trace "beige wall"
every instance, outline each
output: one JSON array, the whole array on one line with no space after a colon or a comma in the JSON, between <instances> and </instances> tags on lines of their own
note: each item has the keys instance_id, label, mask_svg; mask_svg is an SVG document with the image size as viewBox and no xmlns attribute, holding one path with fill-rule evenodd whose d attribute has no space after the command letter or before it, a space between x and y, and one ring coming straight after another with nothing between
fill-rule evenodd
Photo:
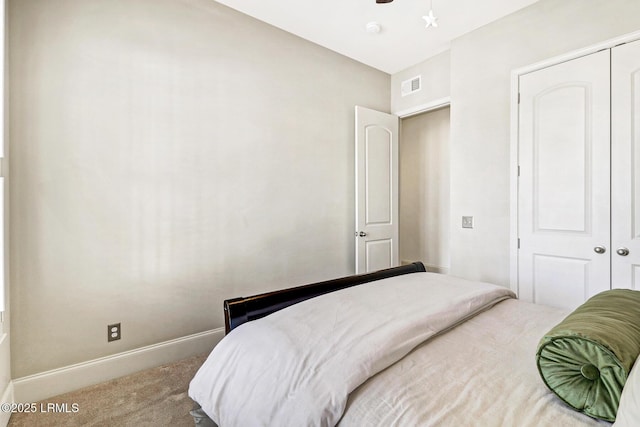
<instances>
[{"instance_id":1,"label":"beige wall","mask_svg":"<svg viewBox=\"0 0 640 427\"><path fill-rule=\"evenodd\" d=\"M450 120L450 108L443 108L438 110L413 116L402 120L400 148L400 198L399 202L400 222L400 257L403 262L423 261L430 271L448 273L450 265L450 251L449 247L450 237L450 189L449 176L450 162L449 158Z\"/></svg>"},{"instance_id":2,"label":"beige wall","mask_svg":"<svg viewBox=\"0 0 640 427\"><path fill-rule=\"evenodd\" d=\"M451 95L450 187L451 214L449 221L442 221L441 227L451 226L451 274L509 286L510 180L510 84L512 70L615 37L640 30L640 2L636 0L541 0L531 6L467 34L453 41L450 50L391 76L392 112L399 112L415 109L424 104ZM423 74L424 91L402 98L400 94L400 82L419 74ZM474 216L474 229L461 229L461 216Z\"/></svg>"},{"instance_id":3,"label":"beige wall","mask_svg":"<svg viewBox=\"0 0 640 427\"><path fill-rule=\"evenodd\" d=\"M399 72L391 75L391 109L392 113L402 115L407 110L423 105L429 105L437 101L450 97L450 78L451 74L450 65L450 52L446 51ZM415 77L421 75L421 90L405 96L401 95L401 86L402 82Z\"/></svg>"},{"instance_id":4,"label":"beige wall","mask_svg":"<svg viewBox=\"0 0 640 427\"><path fill-rule=\"evenodd\" d=\"M456 275L508 285L509 281L510 177L510 75L512 70L561 54L640 29L640 0L542 0L531 6L455 40L451 47L451 238L451 272ZM474 230L462 229L460 224L462 215L474 215Z\"/></svg>"},{"instance_id":5,"label":"beige wall","mask_svg":"<svg viewBox=\"0 0 640 427\"><path fill-rule=\"evenodd\" d=\"M20 377L222 326L222 299L353 273L353 242L353 109L356 104L383 111L390 110L390 76L207 0L13 0L9 2L10 48L10 83L12 350L13 378ZM107 344L106 324L122 322L122 340Z\"/></svg>"},{"instance_id":6,"label":"beige wall","mask_svg":"<svg viewBox=\"0 0 640 427\"><path fill-rule=\"evenodd\" d=\"M451 273L507 285L509 277L509 88L510 70L639 29L640 3L636 0L545 0L455 40L448 51L391 77L207 0L9 0L10 69L11 315L13 378L18 377L222 326L221 301L226 298L353 272L353 106L357 104L384 111L398 111L451 95ZM418 70L425 73L422 96L398 101L395 86ZM106 324L120 321L123 326L123 340L106 344ZM461 215L474 215L475 229L460 229Z\"/></svg>"}]
</instances>

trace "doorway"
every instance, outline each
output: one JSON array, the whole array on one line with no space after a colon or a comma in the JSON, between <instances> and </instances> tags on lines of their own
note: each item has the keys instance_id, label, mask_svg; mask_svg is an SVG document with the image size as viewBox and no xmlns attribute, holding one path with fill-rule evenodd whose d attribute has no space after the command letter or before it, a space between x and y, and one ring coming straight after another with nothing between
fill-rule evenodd
<instances>
[{"instance_id":1,"label":"doorway","mask_svg":"<svg viewBox=\"0 0 640 427\"><path fill-rule=\"evenodd\" d=\"M450 132L450 107L441 108L401 119L401 135L399 147L399 252L401 263L408 263L421 260L429 271L448 274L450 270L450 161L449 154Z\"/></svg>"}]
</instances>

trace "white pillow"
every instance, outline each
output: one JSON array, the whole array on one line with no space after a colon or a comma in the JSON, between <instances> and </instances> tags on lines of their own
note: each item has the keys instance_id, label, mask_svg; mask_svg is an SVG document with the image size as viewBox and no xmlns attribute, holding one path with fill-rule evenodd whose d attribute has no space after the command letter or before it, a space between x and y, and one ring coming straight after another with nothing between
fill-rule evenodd
<instances>
[{"instance_id":1,"label":"white pillow","mask_svg":"<svg viewBox=\"0 0 640 427\"><path fill-rule=\"evenodd\" d=\"M640 363L635 362L624 386L621 396L615 423L612 425L615 427L636 427L640 426Z\"/></svg>"}]
</instances>

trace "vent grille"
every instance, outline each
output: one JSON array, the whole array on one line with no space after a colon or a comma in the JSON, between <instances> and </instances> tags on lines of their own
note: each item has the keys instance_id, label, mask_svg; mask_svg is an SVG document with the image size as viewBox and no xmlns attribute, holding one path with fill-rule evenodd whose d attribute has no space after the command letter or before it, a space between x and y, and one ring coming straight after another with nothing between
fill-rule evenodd
<instances>
[{"instance_id":1,"label":"vent grille","mask_svg":"<svg viewBox=\"0 0 640 427\"><path fill-rule=\"evenodd\" d=\"M421 89L421 75L406 80L401 83L401 95L404 96L415 93Z\"/></svg>"}]
</instances>

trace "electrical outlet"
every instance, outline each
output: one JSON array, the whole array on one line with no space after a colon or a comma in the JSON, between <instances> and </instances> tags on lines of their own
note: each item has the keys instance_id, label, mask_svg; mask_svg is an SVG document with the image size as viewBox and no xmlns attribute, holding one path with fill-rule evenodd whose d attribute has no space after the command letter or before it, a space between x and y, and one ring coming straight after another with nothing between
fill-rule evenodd
<instances>
[{"instance_id":1,"label":"electrical outlet","mask_svg":"<svg viewBox=\"0 0 640 427\"><path fill-rule=\"evenodd\" d=\"M108 325L108 342L109 342L121 339L121 323L118 323L114 324Z\"/></svg>"}]
</instances>

